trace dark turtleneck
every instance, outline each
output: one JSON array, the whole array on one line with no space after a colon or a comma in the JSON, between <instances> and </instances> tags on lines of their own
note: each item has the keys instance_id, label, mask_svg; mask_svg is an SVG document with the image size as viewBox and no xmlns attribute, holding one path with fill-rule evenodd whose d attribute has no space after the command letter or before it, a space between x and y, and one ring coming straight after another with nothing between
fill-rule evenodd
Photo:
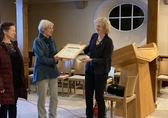
<instances>
[{"instance_id":1,"label":"dark turtleneck","mask_svg":"<svg viewBox=\"0 0 168 118\"><path fill-rule=\"evenodd\" d=\"M49 54L50 59L52 57L54 57L55 53L54 55L54 50L52 44L53 46L52 42L53 44L51 37L48 38L46 37L41 33L38 35L42 38L49 48L50 51Z\"/></svg>"}]
</instances>

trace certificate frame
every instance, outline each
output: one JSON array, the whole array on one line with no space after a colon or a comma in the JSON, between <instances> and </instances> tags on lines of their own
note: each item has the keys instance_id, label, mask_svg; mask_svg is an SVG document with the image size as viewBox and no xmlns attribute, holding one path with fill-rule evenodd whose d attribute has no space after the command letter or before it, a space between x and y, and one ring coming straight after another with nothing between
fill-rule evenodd
<instances>
[{"instance_id":1,"label":"certificate frame","mask_svg":"<svg viewBox=\"0 0 168 118\"><path fill-rule=\"evenodd\" d=\"M55 56L58 56L59 58L68 59L74 59L85 49L86 45L74 44L68 43L65 47L60 50Z\"/></svg>"}]
</instances>

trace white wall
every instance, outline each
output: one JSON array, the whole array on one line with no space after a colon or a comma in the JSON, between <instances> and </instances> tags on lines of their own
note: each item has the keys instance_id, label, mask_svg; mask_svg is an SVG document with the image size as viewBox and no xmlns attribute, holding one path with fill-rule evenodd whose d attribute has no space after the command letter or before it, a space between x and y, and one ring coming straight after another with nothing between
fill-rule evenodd
<instances>
[{"instance_id":1,"label":"white wall","mask_svg":"<svg viewBox=\"0 0 168 118\"><path fill-rule=\"evenodd\" d=\"M160 0L160 11L158 29L158 46L159 54L162 55L168 55L168 5L165 5L163 1L165 0Z\"/></svg>"}]
</instances>

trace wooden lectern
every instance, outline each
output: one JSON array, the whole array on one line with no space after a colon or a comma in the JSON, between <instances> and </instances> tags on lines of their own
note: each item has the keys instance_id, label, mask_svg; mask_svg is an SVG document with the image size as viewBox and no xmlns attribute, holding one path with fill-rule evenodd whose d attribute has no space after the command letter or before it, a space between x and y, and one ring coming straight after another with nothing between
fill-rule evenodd
<instances>
[{"instance_id":1,"label":"wooden lectern","mask_svg":"<svg viewBox=\"0 0 168 118\"><path fill-rule=\"evenodd\" d=\"M126 77L130 75L134 75L138 74L138 79L136 87L136 101L134 100L135 101L129 103L127 108L128 114L128 118L144 118L153 112L154 112L154 103L152 89L150 72L149 67L149 62L150 62L155 59L158 55L158 52L157 47L155 43L151 43L141 47L137 48L136 44L134 43L130 45L129 45L114 51L113 53L112 60L112 66L114 67L121 68L121 74L119 84L125 86L126 81ZM123 116L122 108L121 104L117 103L116 104L114 114L118 116Z\"/></svg>"}]
</instances>

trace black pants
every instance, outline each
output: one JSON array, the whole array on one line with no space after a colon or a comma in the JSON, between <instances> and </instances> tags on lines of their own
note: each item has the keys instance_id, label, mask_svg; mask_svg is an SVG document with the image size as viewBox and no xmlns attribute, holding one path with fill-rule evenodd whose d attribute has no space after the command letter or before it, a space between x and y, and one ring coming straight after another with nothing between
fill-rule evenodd
<instances>
[{"instance_id":1,"label":"black pants","mask_svg":"<svg viewBox=\"0 0 168 118\"><path fill-rule=\"evenodd\" d=\"M19 89L15 89L14 92L15 100L15 104L7 104L1 105L0 110L0 118L7 118L7 112L9 112L9 116L8 114L9 118L16 118L17 114L17 102L19 95Z\"/></svg>"},{"instance_id":2,"label":"black pants","mask_svg":"<svg viewBox=\"0 0 168 118\"><path fill-rule=\"evenodd\" d=\"M104 92L106 84L107 78L108 78L108 74L96 75L94 75L93 67L89 67L89 71L86 71L85 76L85 92L86 100L85 98L86 102L86 112L87 118L93 118L93 100L94 90L95 92L95 98L97 102L98 106L98 118L104 118L105 116L105 107L104 96Z\"/></svg>"}]
</instances>

